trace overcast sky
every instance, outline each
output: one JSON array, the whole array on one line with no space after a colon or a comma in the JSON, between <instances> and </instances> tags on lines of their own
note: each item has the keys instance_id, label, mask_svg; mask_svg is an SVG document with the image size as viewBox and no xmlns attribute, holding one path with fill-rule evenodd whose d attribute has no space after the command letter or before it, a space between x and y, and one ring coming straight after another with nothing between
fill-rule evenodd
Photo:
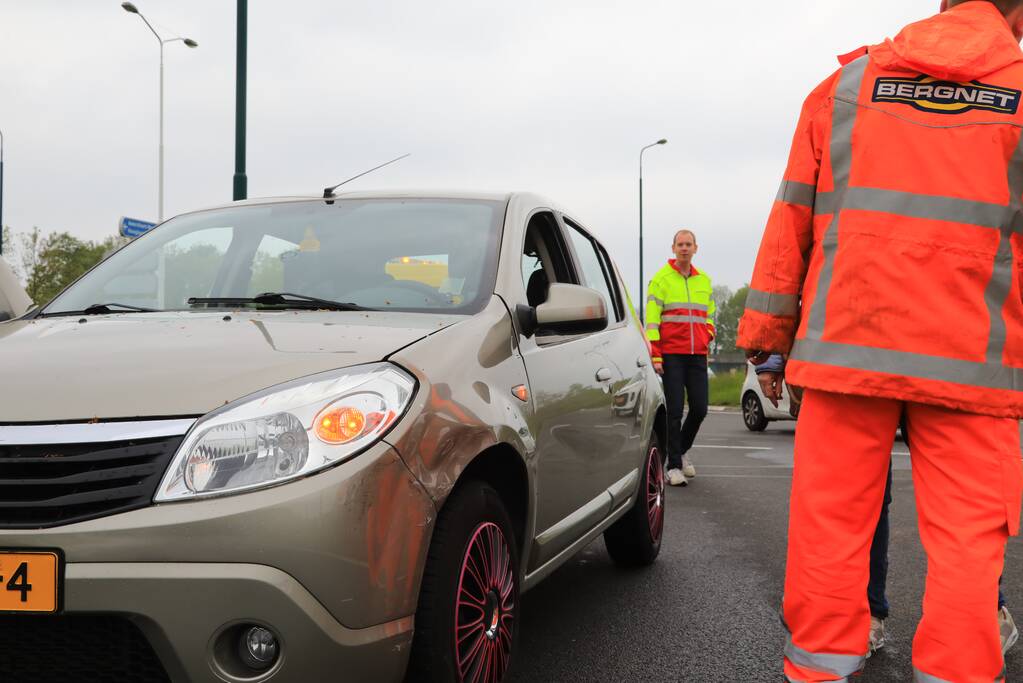
<instances>
[{"instance_id":1,"label":"overcast sky","mask_svg":"<svg viewBox=\"0 0 1023 683\"><path fill-rule=\"evenodd\" d=\"M519 0L515 2L376 0L369 2L249 0L248 147L249 197L313 192L408 151L412 157L348 186L353 189L409 187L536 191L567 207L609 247L635 297L638 273L638 155L641 147L664 136L670 144L648 150L644 157L646 277L664 263L676 227L695 229L701 248L696 260L719 283L737 287L748 281L763 226L780 181L800 104L807 93L838 66L834 56L893 35L905 24L937 11L938 0L623 1ZM156 219L159 49L156 38L115 0L0 0L0 125L5 145L4 223L16 230L67 231L82 238L99 239L115 233L119 216ZM137 6L161 32L198 40L197 50L174 42L165 47L166 216L231 200L234 156L236 2L232 0L137 0Z\"/></svg>"}]
</instances>

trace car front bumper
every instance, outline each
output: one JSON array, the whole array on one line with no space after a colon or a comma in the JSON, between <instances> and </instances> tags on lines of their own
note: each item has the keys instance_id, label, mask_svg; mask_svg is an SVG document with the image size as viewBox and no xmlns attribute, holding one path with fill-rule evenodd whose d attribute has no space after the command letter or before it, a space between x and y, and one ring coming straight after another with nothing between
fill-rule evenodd
<instances>
[{"instance_id":1,"label":"car front bumper","mask_svg":"<svg viewBox=\"0 0 1023 683\"><path fill-rule=\"evenodd\" d=\"M171 503L48 529L0 530L0 549L59 549L65 557L62 612L67 615L115 614L137 625L173 682L233 681L310 681L335 680L401 681L407 662L419 586L436 512L430 497L391 447L381 442L352 460L304 479L253 492L182 503ZM270 628L280 640L279 663L262 675L237 667L238 631L246 623Z\"/></svg>"},{"instance_id":2,"label":"car front bumper","mask_svg":"<svg viewBox=\"0 0 1023 683\"><path fill-rule=\"evenodd\" d=\"M318 681L343 671L345 680L400 681L405 669L412 636L412 616L363 629L348 629L337 621L312 594L288 574L269 566L246 564L175 563L73 563L66 566L65 612L70 613L114 613L129 616L152 646L172 681ZM268 627L280 637L279 663L262 675L247 672L239 666L231 625L252 624Z\"/></svg>"}]
</instances>

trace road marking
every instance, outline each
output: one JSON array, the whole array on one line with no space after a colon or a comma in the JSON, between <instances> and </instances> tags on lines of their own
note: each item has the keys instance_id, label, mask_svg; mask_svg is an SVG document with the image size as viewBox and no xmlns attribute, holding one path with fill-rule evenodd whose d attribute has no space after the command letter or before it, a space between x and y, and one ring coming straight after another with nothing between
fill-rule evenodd
<instances>
[{"instance_id":1,"label":"road marking","mask_svg":"<svg viewBox=\"0 0 1023 683\"><path fill-rule=\"evenodd\" d=\"M790 475L774 475L752 474L747 475L737 474L701 474L689 481L694 482L700 479L717 478L740 478L763 479L791 479ZM911 476L893 476L893 481L902 483L907 482L912 482Z\"/></svg>"},{"instance_id":2,"label":"road marking","mask_svg":"<svg viewBox=\"0 0 1023 683\"><path fill-rule=\"evenodd\" d=\"M709 468L716 469L722 468L727 469L742 469L746 470L751 469L786 469L790 470L794 467L790 465L756 466L742 465L721 465L705 464L701 462L700 464L701 468L705 469Z\"/></svg>"},{"instance_id":3,"label":"road marking","mask_svg":"<svg viewBox=\"0 0 1023 683\"><path fill-rule=\"evenodd\" d=\"M693 479L716 478L743 478L766 479L791 479L791 476L767 475L759 475L721 474L702 474Z\"/></svg>"},{"instance_id":4,"label":"road marking","mask_svg":"<svg viewBox=\"0 0 1023 683\"><path fill-rule=\"evenodd\" d=\"M793 469L794 465L771 465L763 466L741 465L724 465L710 464L703 461L696 461L704 469L742 469L746 470L753 469ZM897 455L900 453L893 453Z\"/></svg>"},{"instance_id":5,"label":"road marking","mask_svg":"<svg viewBox=\"0 0 1023 683\"><path fill-rule=\"evenodd\" d=\"M746 451L757 450L767 451L776 449L772 447L737 446L712 445L700 444L694 444L692 448L719 449L744 450ZM892 450L891 455L909 456L911 452L893 451Z\"/></svg>"}]
</instances>

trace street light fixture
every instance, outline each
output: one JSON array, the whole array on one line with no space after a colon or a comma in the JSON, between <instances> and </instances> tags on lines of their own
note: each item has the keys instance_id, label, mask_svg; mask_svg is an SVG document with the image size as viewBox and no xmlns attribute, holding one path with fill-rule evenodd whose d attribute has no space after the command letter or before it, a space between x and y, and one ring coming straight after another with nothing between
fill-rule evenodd
<instances>
[{"instance_id":1,"label":"street light fixture","mask_svg":"<svg viewBox=\"0 0 1023 683\"><path fill-rule=\"evenodd\" d=\"M199 43L189 38L179 37L164 39L160 36L150 23L132 2L124 2L120 5L125 11L139 16L157 39L160 46L160 70L159 133L159 193L158 218L162 223L164 212L164 66L163 49L165 44L173 42L180 41L190 48L197 48Z\"/></svg>"},{"instance_id":2,"label":"street light fixture","mask_svg":"<svg viewBox=\"0 0 1023 683\"><path fill-rule=\"evenodd\" d=\"M645 293L643 273L643 184L642 172L643 154L648 148L667 144L668 140L663 138L655 142L642 148L640 153L639 174L639 295L640 321L645 323L645 301L644 297Z\"/></svg>"}]
</instances>

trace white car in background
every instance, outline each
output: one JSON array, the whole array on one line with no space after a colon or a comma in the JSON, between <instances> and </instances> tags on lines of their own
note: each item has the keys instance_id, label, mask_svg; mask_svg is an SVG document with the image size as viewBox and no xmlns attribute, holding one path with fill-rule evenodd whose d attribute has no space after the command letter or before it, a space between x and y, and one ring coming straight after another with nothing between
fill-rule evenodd
<instances>
[{"instance_id":1,"label":"white car in background","mask_svg":"<svg viewBox=\"0 0 1023 683\"><path fill-rule=\"evenodd\" d=\"M741 402L743 421L746 427L751 431L757 432L765 430L769 422L779 420L792 420L796 419L790 414L790 404L789 389L787 383L783 388L783 396L776 407L765 397L760 387L754 367L751 363L747 362L745 379L741 393Z\"/></svg>"}]
</instances>

